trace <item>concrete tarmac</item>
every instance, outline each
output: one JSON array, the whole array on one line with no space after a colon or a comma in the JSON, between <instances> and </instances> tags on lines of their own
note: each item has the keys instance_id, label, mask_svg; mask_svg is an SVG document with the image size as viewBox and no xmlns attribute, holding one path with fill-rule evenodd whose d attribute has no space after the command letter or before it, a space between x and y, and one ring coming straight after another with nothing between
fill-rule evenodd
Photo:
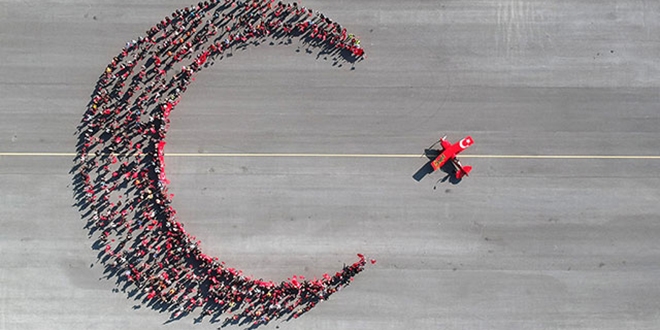
<instances>
[{"instance_id":1,"label":"concrete tarmac","mask_svg":"<svg viewBox=\"0 0 660 330\"><path fill-rule=\"evenodd\" d=\"M359 252L378 260L343 290L298 319L271 323L265 329L657 329L660 319L660 221L660 159L607 159L588 157L599 155L658 156L660 136L660 3L648 1L356 1L306 1L302 4L326 14L360 37L368 59L357 63L335 63L294 38L291 44L266 44L241 50L200 73L173 113L166 153L199 153L418 154L445 133L452 142L470 134L476 141L461 160L475 168L462 182L440 182L443 172L412 179L428 158L314 157L166 157L175 207L187 230L202 240L204 251L251 275L280 281L296 273L311 277L338 270ZM72 156L9 156L7 152L74 153L75 132L100 72L125 44L176 9L191 4L183 1L1 1L0 11L0 329L216 329L220 324L193 323L194 316L167 324L168 316L129 298L104 278L73 200L71 186ZM567 155L587 157L563 159L468 157L472 155Z\"/></svg>"}]
</instances>

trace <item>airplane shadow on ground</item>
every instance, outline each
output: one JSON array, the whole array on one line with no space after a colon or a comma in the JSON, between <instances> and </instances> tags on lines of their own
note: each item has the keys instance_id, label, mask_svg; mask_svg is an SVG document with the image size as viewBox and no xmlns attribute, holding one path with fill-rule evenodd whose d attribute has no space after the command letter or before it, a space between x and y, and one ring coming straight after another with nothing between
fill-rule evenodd
<instances>
[{"instance_id":1,"label":"airplane shadow on ground","mask_svg":"<svg viewBox=\"0 0 660 330\"><path fill-rule=\"evenodd\" d=\"M432 174L434 171L431 163L440 153L440 151L436 149L425 149L422 156L426 156L429 161L422 166L412 177L418 182L421 182L422 179L428 175ZM446 175L437 181L436 184L441 183L448 182L455 185L459 183L463 180L455 177L456 170L451 162L447 162L439 169ZM436 187L434 185L434 190Z\"/></svg>"}]
</instances>

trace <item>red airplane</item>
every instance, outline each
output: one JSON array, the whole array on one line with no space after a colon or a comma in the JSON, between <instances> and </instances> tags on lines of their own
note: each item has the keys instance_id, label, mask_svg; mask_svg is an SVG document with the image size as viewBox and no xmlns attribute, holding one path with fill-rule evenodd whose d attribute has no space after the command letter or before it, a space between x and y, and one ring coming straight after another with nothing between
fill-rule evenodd
<instances>
[{"instance_id":1,"label":"red airplane","mask_svg":"<svg viewBox=\"0 0 660 330\"><path fill-rule=\"evenodd\" d=\"M434 171L442 167L447 161L451 161L456 169L455 177L458 179L468 175L472 168L472 166L463 166L455 156L470 146L475 142L473 140L469 135L453 145L446 140L446 135L430 147L430 149L437 144L440 143L442 147L440 153L431 163Z\"/></svg>"}]
</instances>

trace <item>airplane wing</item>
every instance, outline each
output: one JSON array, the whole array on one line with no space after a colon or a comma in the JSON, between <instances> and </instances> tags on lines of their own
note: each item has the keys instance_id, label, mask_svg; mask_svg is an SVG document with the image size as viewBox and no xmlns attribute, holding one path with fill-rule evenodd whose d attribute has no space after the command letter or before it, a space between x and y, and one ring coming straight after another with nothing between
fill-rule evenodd
<instances>
[{"instance_id":1,"label":"airplane wing","mask_svg":"<svg viewBox=\"0 0 660 330\"><path fill-rule=\"evenodd\" d=\"M445 150L439 155L431 162L431 166L433 167L434 171L437 170L443 166L448 160L452 159Z\"/></svg>"},{"instance_id":2,"label":"airplane wing","mask_svg":"<svg viewBox=\"0 0 660 330\"><path fill-rule=\"evenodd\" d=\"M467 136L455 144L453 145L447 141L445 136L433 145L434 147L439 141L443 149L439 155L430 163L434 171L440 169L447 161L451 161L456 169L456 177L460 178L467 175L471 171L472 167L468 166L463 167L460 162L456 158L457 154L471 146L474 142L471 136Z\"/></svg>"},{"instance_id":3,"label":"airplane wing","mask_svg":"<svg viewBox=\"0 0 660 330\"><path fill-rule=\"evenodd\" d=\"M474 140L470 137L472 136L467 136L461 140L456 144L458 147L456 151L457 154L471 146L474 142Z\"/></svg>"}]
</instances>

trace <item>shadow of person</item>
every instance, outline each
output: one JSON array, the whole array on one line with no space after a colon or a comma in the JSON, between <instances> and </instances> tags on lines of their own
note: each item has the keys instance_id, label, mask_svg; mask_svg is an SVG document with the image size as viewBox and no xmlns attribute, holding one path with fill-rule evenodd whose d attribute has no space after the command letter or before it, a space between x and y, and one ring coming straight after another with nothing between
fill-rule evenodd
<instances>
[{"instance_id":1,"label":"shadow of person","mask_svg":"<svg viewBox=\"0 0 660 330\"><path fill-rule=\"evenodd\" d=\"M446 175L442 178L437 181L436 182L433 188L435 191L437 188L438 184L441 184L447 182L452 184L455 185L461 182L463 178L457 178L455 174L456 172L454 168L453 173L446 173Z\"/></svg>"}]
</instances>

